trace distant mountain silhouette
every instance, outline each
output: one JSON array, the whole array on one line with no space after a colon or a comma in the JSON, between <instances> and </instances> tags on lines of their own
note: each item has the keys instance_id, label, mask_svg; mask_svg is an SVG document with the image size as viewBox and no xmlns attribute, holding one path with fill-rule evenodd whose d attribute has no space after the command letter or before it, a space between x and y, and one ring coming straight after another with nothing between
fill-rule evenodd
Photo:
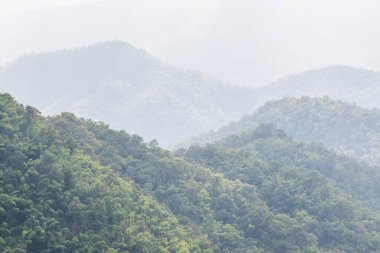
<instances>
[{"instance_id":1,"label":"distant mountain silhouette","mask_svg":"<svg viewBox=\"0 0 380 253\"><path fill-rule=\"evenodd\" d=\"M0 69L1 92L9 92L23 103L38 106L44 114L56 114L62 111L70 111L82 116L107 122L113 127L142 135L146 139L157 138L161 144L166 145L218 127L240 117L254 107L255 101L251 99L255 93L250 89L227 86L200 73L178 70L160 61L142 50L120 41L112 41L75 49L39 54L30 54L22 56L14 62Z\"/></svg>"},{"instance_id":2,"label":"distant mountain silhouette","mask_svg":"<svg viewBox=\"0 0 380 253\"><path fill-rule=\"evenodd\" d=\"M258 103L262 105L269 100L276 99L281 99L287 96L292 97L306 96L315 97L319 97L328 96L333 99L337 99L350 102L354 102L361 106L368 107L376 107L380 108L380 79L380 73L369 70L358 69L346 66L332 66L328 67L312 70L289 76L257 90L260 95L257 97Z\"/></svg>"}]
</instances>

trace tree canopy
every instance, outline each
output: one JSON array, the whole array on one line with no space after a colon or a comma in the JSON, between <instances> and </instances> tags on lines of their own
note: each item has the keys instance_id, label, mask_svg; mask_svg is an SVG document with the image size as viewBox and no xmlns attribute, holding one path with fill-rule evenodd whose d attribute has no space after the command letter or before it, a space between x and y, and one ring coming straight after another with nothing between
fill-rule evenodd
<instances>
[{"instance_id":1,"label":"tree canopy","mask_svg":"<svg viewBox=\"0 0 380 253\"><path fill-rule=\"evenodd\" d=\"M369 196L358 193L349 185L350 175L339 181L346 168L350 174L358 164L353 161L342 162L339 157L324 149L295 142L282 132L267 126L260 128L250 135L235 136L206 147L195 146L172 153L159 147L156 142L145 143L141 137L110 129L106 124L78 118L70 113L48 118L42 117L36 109L19 105L9 94L2 94L0 98L0 245L2 252L207 252L212 253L233 252L237 253L254 252L314 252L377 252L380 247L380 218L376 210L362 207L362 201L372 208ZM293 148L296 152L286 153L287 147ZM336 163L329 163L331 158Z\"/></svg>"}]
</instances>

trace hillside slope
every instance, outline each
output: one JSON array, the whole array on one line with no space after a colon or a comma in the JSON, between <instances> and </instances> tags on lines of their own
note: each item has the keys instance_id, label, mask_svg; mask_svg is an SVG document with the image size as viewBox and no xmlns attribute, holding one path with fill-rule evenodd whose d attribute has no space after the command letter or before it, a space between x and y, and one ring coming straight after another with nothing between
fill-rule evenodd
<instances>
[{"instance_id":1,"label":"hillside slope","mask_svg":"<svg viewBox=\"0 0 380 253\"><path fill-rule=\"evenodd\" d=\"M145 147L138 138L110 130L106 126L83 120L79 120L68 113L50 120L65 138L75 140L76 145L85 149L87 153L104 165L110 166L121 175L134 181L148 194L155 196L160 202L165 204L184 224L200 229L221 250L229 250L233 252L303 252L340 252L376 252L377 248L373 243L377 235L377 227L369 227L363 224L376 224L377 214L361 207L357 201L337 187L332 181L316 169L284 163L273 163L259 158L243 150L217 148L221 153L215 152L211 149L205 153L201 153L199 157L206 160L210 159L208 163L199 163L195 160L187 162L183 160L184 155L180 152L175 156L157 147L154 142ZM354 235L361 233L355 229L363 226L373 232L362 234L358 237ZM218 169L221 163L225 170ZM339 165L333 169L339 169ZM366 200L364 195L362 201Z\"/></svg>"},{"instance_id":2,"label":"hillside slope","mask_svg":"<svg viewBox=\"0 0 380 253\"><path fill-rule=\"evenodd\" d=\"M231 123L215 132L211 132L193 139L192 142L202 144L215 141L233 134L237 134L254 129L261 124L272 124L300 141L321 143L336 151L356 158L372 165L380 165L380 111L377 109L364 109L354 104L332 100L327 97L321 98L315 98L303 97L298 99L292 98L287 98L277 101L272 101L267 103L251 115L243 117L240 121Z\"/></svg>"},{"instance_id":3,"label":"hillside slope","mask_svg":"<svg viewBox=\"0 0 380 253\"><path fill-rule=\"evenodd\" d=\"M205 238L198 237L191 231L181 226L175 216L153 198L145 195L131 182L124 181L108 167L102 166L80 150L75 148L69 140L61 138L57 130L51 127L39 116L38 111L31 107L23 107L15 102L9 95L0 95L0 251L8 253L13 252L155 252L211 252L211 247Z\"/></svg>"},{"instance_id":4,"label":"hillside slope","mask_svg":"<svg viewBox=\"0 0 380 253\"><path fill-rule=\"evenodd\" d=\"M200 73L179 70L161 62L144 51L119 41L101 43L86 47L43 54L33 54L25 55L9 65L0 68L0 92L9 92L24 104L32 104L40 108L43 114L57 114L63 111L70 111L82 116L106 122L116 129L124 129L141 135L148 140L155 138L163 145L173 144L177 141L186 139L196 134L216 128L232 120L236 120L244 114L248 113L254 102L251 98L253 93L250 89L227 86Z\"/></svg>"},{"instance_id":5,"label":"hillside slope","mask_svg":"<svg viewBox=\"0 0 380 253\"><path fill-rule=\"evenodd\" d=\"M216 252L232 252L236 253L257 252L315 252L377 252L380 247L380 219L377 212L361 207L355 199L337 187L331 180L315 169L284 163L267 161L239 148L215 147L206 152L195 153L203 162L187 160L186 152L172 154L158 147L156 142L144 143L141 137L121 131L112 130L105 124L77 118L72 114L66 113L50 118L42 118L36 109L19 105L8 95L0 95L1 170L0 237L2 251L53 252L67 252L74 248L81 252Z\"/></svg>"},{"instance_id":6,"label":"hillside slope","mask_svg":"<svg viewBox=\"0 0 380 253\"><path fill-rule=\"evenodd\" d=\"M315 170L319 172L329 179L334 181L339 188L352 196L363 205L376 210L380 210L379 198L380 194L380 189L377 182L380 180L380 172L379 168L366 165L346 156L338 155L324 147L315 143L307 144L297 141L287 135L281 130L276 129L273 125L266 125L264 124L253 130L245 132L239 135L232 135L217 142L215 145L230 148L238 148L253 154L258 158L268 162L277 163L282 165L293 166L309 170Z\"/></svg>"}]
</instances>

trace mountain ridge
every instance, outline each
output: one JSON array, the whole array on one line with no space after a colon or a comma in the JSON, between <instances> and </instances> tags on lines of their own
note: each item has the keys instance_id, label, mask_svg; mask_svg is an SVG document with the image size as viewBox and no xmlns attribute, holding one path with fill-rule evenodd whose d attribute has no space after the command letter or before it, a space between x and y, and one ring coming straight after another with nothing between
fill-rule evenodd
<instances>
[{"instance_id":1,"label":"mountain ridge","mask_svg":"<svg viewBox=\"0 0 380 253\"><path fill-rule=\"evenodd\" d=\"M167 145L200 132L216 128L221 124L225 123L242 115L252 106L253 102L250 98L253 94L252 89L241 87L235 87L222 83L199 72L179 70L155 58L142 49L137 49L131 45L120 41L99 43L81 48L53 52L49 53L25 55L9 65L3 67L0 73L0 81L3 91L10 92L23 103L36 105L45 114L56 114L62 111L70 111L82 116L88 117L107 122L113 127L119 129L125 129L142 135L148 139L157 138L160 143Z\"/></svg>"},{"instance_id":2,"label":"mountain ridge","mask_svg":"<svg viewBox=\"0 0 380 253\"><path fill-rule=\"evenodd\" d=\"M300 97L306 95L313 97L329 96L333 99L355 102L362 107L380 108L380 104L376 98L380 95L380 74L372 71L337 65L303 72L277 81L265 87L257 89L228 85L199 72L180 70L162 62L145 51L121 41L110 41L79 48L40 54L25 55L12 63L0 68L0 81L2 91L10 92L24 104L33 104L40 108L43 114L54 115L66 110L81 116L109 123L114 129L124 129L142 135L146 140L156 139L165 146L170 146L205 132L216 129L253 112L268 101L288 97Z\"/></svg>"},{"instance_id":3,"label":"mountain ridge","mask_svg":"<svg viewBox=\"0 0 380 253\"><path fill-rule=\"evenodd\" d=\"M361 106L368 108L380 108L380 104L376 98L380 93L380 72L367 69L356 68L344 65L335 65L309 70L288 76L271 83L266 86L256 89L257 93L261 95L258 104L262 104L268 101L281 99L287 97L299 97L303 96L320 97L328 96L336 100L342 100L346 102L354 102Z\"/></svg>"}]
</instances>

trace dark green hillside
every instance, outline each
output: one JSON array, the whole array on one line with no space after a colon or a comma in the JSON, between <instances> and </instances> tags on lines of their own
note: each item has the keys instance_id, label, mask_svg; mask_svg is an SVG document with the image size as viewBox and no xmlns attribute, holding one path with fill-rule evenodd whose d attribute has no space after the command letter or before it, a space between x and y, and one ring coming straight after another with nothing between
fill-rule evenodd
<instances>
[{"instance_id":1,"label":"dark green hillside","mask_svg":"<svg viewBox=\"0 0 380 253\"><path fill-rule=\"evenodd\" d=\"M0 241L3 252L209 252L220 253L225 252L244 253L248 252L309 253L334 252L380 252L380 218L377 213L360 207L355 200L338 188L332 181L316 170L279 161L273 163L254 155L249 151L236 148L227 148L221 145L204 148L196 147L173 154L158 147L156 142L144 143L141 137L124 132L111 130L106 124L76 118L73 114L64 113L57 117L43 118L33 107L24 107L17 103L8 95L0 95L1 172Z\"/></svg>"},{"instance_id":2,"label":"dark green hillside","mask_svg":"<svg viewBox=\"0 0 380 253\"><path fill-rule=\"evenodd\" d=\"M31 107L24 107L18 104L8 95L0 95L0 102L0 252L207 252L208 242L203 238L198 238L190 231L179 225L177 219L151 197L145 196L132 183L121 179L108 167L101 166L82 151L76 148L70 140L64 139L40 117L38 111Z\"/></svg>"},{"instance_id":3,"label":"dark green hillside","mask_svg":"<svg viewBox=\"0 0 380 253\"><path fill-rule=\"evenodd\" d=\"M361 204L376 210L380 210L380 188L378 184L380 177L380 172L379 168L369 166L364 163L358 163L355 159L340 155L338 155L322 146L314 143L306 144L296 141L288 136L281 130L276 129L273 125L260 125L257 129L238 135L233 135L221 140L216 143L228 148L240 148L253 154L258 158L272 163L276 162L284 165L297 167L317 171L333 181L344 191L355 197Z\"/></svg>"},{"instance_id":4,"label":"dark green hillside","mask_svg":"<svg viewBox=\"0 0 380 253\"><path fill-rule=\"evenodd\" d=\"M185 157L190 163L186 163L179 157L174 157L166 151L159 148L153 142L146 146L135 136L131 136L125 133L109 130L107 126L89 121L79 120L70 114L64 114L50 120L54 126L60 129L65 138L73 140L95 159L105 165L109 165L126 178L134 181L148 194L154 195L160 202L165 204L185 224L208 234L208 238L223 251L227 249L233 252L256 252L259 248L271 252L324 252L330 250L334 252L377 252L378 228L377 214L360 208L351 198L336 187L333 182L317 171L279 163L270 163L256 157L245 151L219 147L203 148L195 147L177 154Z\"/></svg>"},{"instance_id":5,"label":"dark green hillside","mask_svg":"<svg viewBox=\"0 0 380 253\"><path fill-rule=\"evenodd\" d=\"M250 138L247 134L240 139L233 136L223 144L208 145L205 147L193 146L186 150L178 151L187 161L209 167L225 175L230 179L236 179L255 187L259 197L267 204L271 211L279 215L286 215L302 221L299 226L313 227L313 233L307 236L308 240L314 236L320 248L325 248L340 252L357 252L366 247L362 243L372 245L374 238L367 240L367 236L351 237L361 230L355 230L365 224L378 224L378 221L367 221L369 213L378 217L378 215L356 207L363 204L373 205L378 209L378 176L367 174L375 171L359 171L362 167L356 168L357 162L349 160L354 164L350 164L337 160L330 161L332 154L321 148L327 155L310 149L306 151L301 150L306 147L284 138L283 132L270 133L267 125L265 128L253 133L254 139L248 146L239 146ZM288 151L286 147L272 147L282 143L296 150L295 158L291 155L293 150ZM354 199L344 194L336 188L337 184L344 192L351 193ZM376 253L378 249L372 249ZM293 231L293 235L297 232Z\"/></svg>"}]
</instances>

